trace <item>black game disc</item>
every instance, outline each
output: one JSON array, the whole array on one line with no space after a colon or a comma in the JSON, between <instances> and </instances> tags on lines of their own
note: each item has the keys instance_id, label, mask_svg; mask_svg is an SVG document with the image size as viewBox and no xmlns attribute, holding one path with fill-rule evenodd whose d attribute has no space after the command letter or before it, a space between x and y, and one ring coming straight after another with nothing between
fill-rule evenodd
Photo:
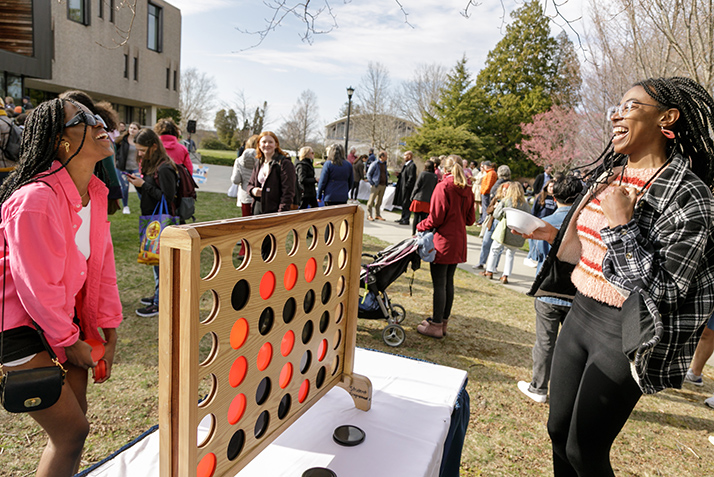
<instances>
[{"instance_id":1,"label":"black game disc","mask_svg":"<svg viewBox=\"0 0 714 477\"><path fill-rule=\"evenodd\" d=\"M305 471L302 475L302 477L337 477L337 474L331 470L327 468L323 468L315 467L316 468L311 468Z\"/></svg>"},{"instance_id":2,"label":"black game disc","mask_svg":"<svg viewBox=\"0 0 714 477\"><path fill-rule=\"evenodd\" d=\"M361 444L365 438L365 433L358 427L350 425L343 425L335 429L333 436L334 441L339 444L345 446L355 446Z\"/></svg>"}]
</instances>

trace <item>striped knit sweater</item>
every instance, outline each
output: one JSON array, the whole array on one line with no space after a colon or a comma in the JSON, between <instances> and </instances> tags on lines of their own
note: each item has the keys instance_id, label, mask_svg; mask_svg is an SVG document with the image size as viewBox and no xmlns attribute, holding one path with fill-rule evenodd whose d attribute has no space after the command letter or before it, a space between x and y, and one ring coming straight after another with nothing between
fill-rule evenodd
<instances>
[{"instance_id":1,"label":"striped knit sweater","mask_svg":"<svg viewBox=\"0 0 714 477\"><path fill-rule=\"evenodd\" d=\"M604 278L602 266L606 251L606 247L601 238L600 230L609 227L599 202L612 192L614 188L620 185L619 177L602 190L582 209L577 220L577 232L581 245L581 256L571 276L572 281L580 293L610 306L621 307L626 299ZM657 172L657 168L637 169L626 168L622 180L622 186L626 186L641 190L652 176Z\"/></svg>"}]
</instances>

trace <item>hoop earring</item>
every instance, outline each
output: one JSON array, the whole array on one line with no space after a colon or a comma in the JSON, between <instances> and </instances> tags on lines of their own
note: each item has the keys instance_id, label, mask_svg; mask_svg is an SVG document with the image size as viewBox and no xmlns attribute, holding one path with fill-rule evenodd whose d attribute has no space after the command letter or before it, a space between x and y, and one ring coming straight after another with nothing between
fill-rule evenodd
<instances>
[{"instance_id":1,"label":"hoop earring","mask_svg":"<svg viewBox=\"0 0 714 477\"><path fill-rule=\"evenodd\" d=\"M64 141L60 144L64 147L66 153L68 153L70 148L70 143L68 141Z\"/></svg>"},{"instance_id":2,"label":"hoop earring","mask_svg":"<svg viewBox=\"0 0 714 477\"><path fill-rule=\"evenodd\" d=\"M664 136L669 139L674 139L675 137L675 133L672 131L664 128L664 126L660 126L661 131Z\"/></svg>"}]
</instances>

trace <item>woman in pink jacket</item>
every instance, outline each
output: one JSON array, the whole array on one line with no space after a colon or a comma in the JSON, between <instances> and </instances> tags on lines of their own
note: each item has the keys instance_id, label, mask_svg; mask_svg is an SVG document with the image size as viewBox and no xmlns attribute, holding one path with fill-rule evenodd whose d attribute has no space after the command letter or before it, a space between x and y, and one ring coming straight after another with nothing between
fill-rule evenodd
<instances>
[{"instance_id":1,"label":"woman in pink jacket","mask_svg":"<svg viewBox=\"0 0 714 477\"><path fill-rule=\"evenodd\" d=\"M440 339L445 335L454 295L453 279L457 265L467 260L467 241L466 226L471 225L475 222L474 196L463 173L460 156L450 154L442 164L445 174L443 180L437 184L431 197L429 215L416 226L418 231L434 230L433 240L436 256L430 267L434 291L433 300L433 318L426 319L417 327L417 331L421 334Z\"/></svg>"},{"instance_id":2,"label":"woman in pink jacket","mask_svg":"<svg viewBox=\"0 0 714 477\"><path fill-rule=\"evenodd\" d=\"M95 164L113 153L113 146L101 118L93 114L84 106L67 99L54 99L41 104L30 113L25 124L19 165L0 188L2 251L0 258L3 317L3 355L0 359L6 371L54 366L32 322L41 327L49 344L67 372L59 400L52 407L28 413L45 430L49 439L38 466L36 476L71 476L77 471L89 425L86 417L88 369L99 365L91 356L92 347L83 340L91 339L105 341L105 376L95 373L95 382L105 382L111 375L117 337L116 329L122 320L122 310L117 287L113 248L107 218L107 188L93 173Z\"/></svg>"},{"instance_id":3,"label":"woman in pink jacket","mask_svg":"<svg viewBox=\"0 0 714 477\"><path fill-rule=\"evenodd\" d=\"M188 150L179 142L178 138L180 134L178 127L171 118L162 118L155 124L153 129L160 138L168 156L177 164L182 164L186 166L190 174L193 174L193 165Z\"/></svg>"}]
</instances>

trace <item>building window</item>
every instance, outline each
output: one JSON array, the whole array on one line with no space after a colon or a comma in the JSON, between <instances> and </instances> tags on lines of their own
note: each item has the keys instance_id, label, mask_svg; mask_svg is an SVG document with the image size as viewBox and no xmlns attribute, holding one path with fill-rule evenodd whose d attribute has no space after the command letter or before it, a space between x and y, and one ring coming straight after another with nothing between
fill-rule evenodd
<instances>
[{"instance_id":1,"label":"building window","mask_svg":"<svg viewBox=\"0 0 714 477\"><path fill-rule=\"evenodd\" d=\"M173 90L176 91L177 91L177 82L178 84L177 75L177 70L174 70L173 73Z\"/></svg>"},{"instance_id":2,"label":"building window","mask_svg":"<svg viewBox=\"0 0 714 477\"><path fill-rule=\"evenodd\" d=\"M98 0L98 17L103 19L104 17L104 0Z\"/></svg>"},{"instance_id":3,"label":"building window","mask_svg":"<svg viewBox=\"0 0 714 477\"><path fill-rule=\"evenodd\" d=\"M159 52L162 52L162 8L150 3L148 5L148 18L147 45L148 49Z\"/></svg>"},{"instance_id":4,"label":"building window","mask_svg":"<svg viewBox=\"0 0 714 477\"><path fill-rule=\"evenodd\" d=\"M170 89L170 68L166 68L166 89Z\"/></svg>"},{"instance_id":5,"label":"building window","mask_svg":"<svg viewBox=\"0 0 714 477\"><path fill-rule=\"evenodd\" d=\"M138 57L134 57L134 80L138 81L138 76L139 62Z\"/></svg>"},{"instance_id":6,"label":"building window","mask_svg":"<svg viewBox=\"0 0 714 477\"><path fill-rule=\"evenodd\" d=\"M80 23L84 25L89 25L89 16L90 0L67 0L68 18L73 21Z\"/></svg>"},{"instance_id":7,"label":"building window","mask_svg":"<svg viewBox=\"0 0 714 477\"><path fill-rule=\"evenodd\" d=\"M128 54L124 54L124 78L129 78L129 56Z\"/></svg>"},{"instance_id":8,"label":"building window","mask_svg":"<svg viewBox=\"0 0 714 477\"><path fill-rule=\"evenodd\" d=\"M115 4L115 0L109 0L109 21L112 23L116 22L115 21L115 9L116 11Z\"/></svg>"}]
</instances>

